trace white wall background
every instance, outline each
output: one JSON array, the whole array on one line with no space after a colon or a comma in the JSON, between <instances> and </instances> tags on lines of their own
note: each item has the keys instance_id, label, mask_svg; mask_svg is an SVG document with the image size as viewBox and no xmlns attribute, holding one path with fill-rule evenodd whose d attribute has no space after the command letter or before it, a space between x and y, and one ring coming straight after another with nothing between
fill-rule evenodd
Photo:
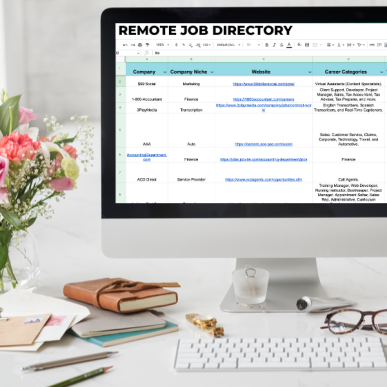
<instances>
[{"instance_id":1,"label":"white wall background","mask_svg":"<svg viewBox=\"0 0 387 387\"><path fill-rule=\"evenodd\" d=\"M4 25L6 33L6 53L7 85L10 96L25 91L22 101L23 106L33 108L39 119L37 123L41 126L41 121L46 114L54 115L63 122L75 114L86 114L95 119L100 118L100 16L103 10L110 7L203 6L348 6L366 6L387 5L387 0L258 0L254 1L244 0L112 0L0 0L4 5L5 21ZM3 68L0 51L0 73Z\"/></svg>"}]
</instances>

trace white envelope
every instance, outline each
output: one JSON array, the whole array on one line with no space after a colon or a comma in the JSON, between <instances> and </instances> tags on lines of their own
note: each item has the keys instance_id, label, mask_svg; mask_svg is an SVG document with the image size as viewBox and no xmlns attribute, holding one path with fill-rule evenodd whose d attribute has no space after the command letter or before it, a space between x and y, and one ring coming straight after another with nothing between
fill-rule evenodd
<instances>
[{"instance_id":1,"label":"white envelope","mask_svg":"<svg viewBox=\"0 0 387 387\"><path fill-rule=\"evenodd\" d=\"M90 314L90 313L87 307L63 300L34 293L30 293L23 290L15 289L3 295L0 295L0 306L3 310L2 315L5 317L33 315L41 313L49 313L59 315L75 314L75 317L70 326L70 327L81 321Z\"/></svg>"},{"instance_id":2,"label":"white envelope","mask_svg":"<svg viewBox=\"0 0 387 387\"><path fill-rule=\"evenodd\" d=\"M35 340L35 343L50 341L56 341L60 340L70 326L75 317L75 314L66 314L68 315L63 314L57 315L59 314L52 314L50 318L45 325Z\"/></svg>"}]
</instances>

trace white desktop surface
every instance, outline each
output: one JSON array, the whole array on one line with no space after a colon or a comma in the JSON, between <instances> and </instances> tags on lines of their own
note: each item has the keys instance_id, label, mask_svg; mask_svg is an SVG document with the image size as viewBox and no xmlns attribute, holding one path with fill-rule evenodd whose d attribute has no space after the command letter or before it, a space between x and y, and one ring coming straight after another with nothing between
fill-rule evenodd
<instances>
[{"instance_id":1,"label":"white desktop surface","mask_svg":"<svg viewBox=\"0 0 387 387\"><path fill-rule=\"evenodd\" d=\"M64 203L54 204L55 212L52 220L39 220L31 229L40 244L41 284L36 293L58 297L62 296L62 290L65 283L107 277L122 277L127 279L154 282L178 281L182 287L178 289L179 301L177 305L158 309L179 322L179 332L107 348L103 348L66 334L60 342L46 343L35 353L21 352L0 352L0 385L8 387L43 387L62 381L102 366L115 366L108 373L81 383L80 386L108 386L129 385L166 387L231 386L241 385L246 386L264 386L309 387L385 385L387 371L343 371L273 372L269 371L253 372L177 373L172 369L178 338L210 337L184 320L186 314L195 312L214 315L225 331L225 337L331 337L330 331L318 329L323 325L325 314L231 314L220 312L219 305L231 282L231 273L235 264L235 259L109 259L103 256L101 249L100 192L99 131L95 147L97 153L96 164L92 171L81 174L77 191L69 192ZM387 258L335 259L318 259L321 282L329 296L341 296L358 301L358 309L369 310L387 309ZM119 351L119 354L104 360L90 362L27 374L21 374L20 367L36 363L99 352L106 350ZM382 338L387 346L387 337L373 332L362 332L355 334Z\"/></svg>"}]
</instances>

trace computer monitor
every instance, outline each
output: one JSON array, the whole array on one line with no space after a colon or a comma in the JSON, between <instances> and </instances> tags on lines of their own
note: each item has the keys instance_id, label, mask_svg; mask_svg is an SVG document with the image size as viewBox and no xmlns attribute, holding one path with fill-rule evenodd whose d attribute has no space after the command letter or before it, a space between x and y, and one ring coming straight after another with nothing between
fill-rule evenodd
<instances>
[{"instance_id":1,"label":"computer monitor","mask_svg":"<svg viewBox=\"0 0 387 387\"><path fill-rule=\"evenodd\" d=\"M315 257L387 257L387 180L386 93L387 27L384 8L336 8L152 8L108 9L103 12L101 19L102 150L102 248L107 257L209 257L237 257L237 268L248 264L270 270L269 294L262 308L244 308L236 304L231 287L220 308L228 312L296 311L296 299L302 296L326 295L319 282Z\"/></svg>"}]
</instances>

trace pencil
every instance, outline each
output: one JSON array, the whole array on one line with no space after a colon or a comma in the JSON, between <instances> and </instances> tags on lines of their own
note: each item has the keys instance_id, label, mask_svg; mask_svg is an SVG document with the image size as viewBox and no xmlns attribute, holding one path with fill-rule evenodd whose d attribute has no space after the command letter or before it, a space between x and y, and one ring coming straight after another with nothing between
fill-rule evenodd
<instances>
[{"instance_id":1,"label":"pencil","mask_svg":"<svg viewBox=\"0 0 387 387\"><path fill-rule=\"evenodd\" d=\"M87 373L78 376L61 382L50 386L48 387L66 387L74 384L91 378L100 375L104 373L108 370L114 366L110 366L112 367L103 367Z\"/></svg>"}]
</instances>

